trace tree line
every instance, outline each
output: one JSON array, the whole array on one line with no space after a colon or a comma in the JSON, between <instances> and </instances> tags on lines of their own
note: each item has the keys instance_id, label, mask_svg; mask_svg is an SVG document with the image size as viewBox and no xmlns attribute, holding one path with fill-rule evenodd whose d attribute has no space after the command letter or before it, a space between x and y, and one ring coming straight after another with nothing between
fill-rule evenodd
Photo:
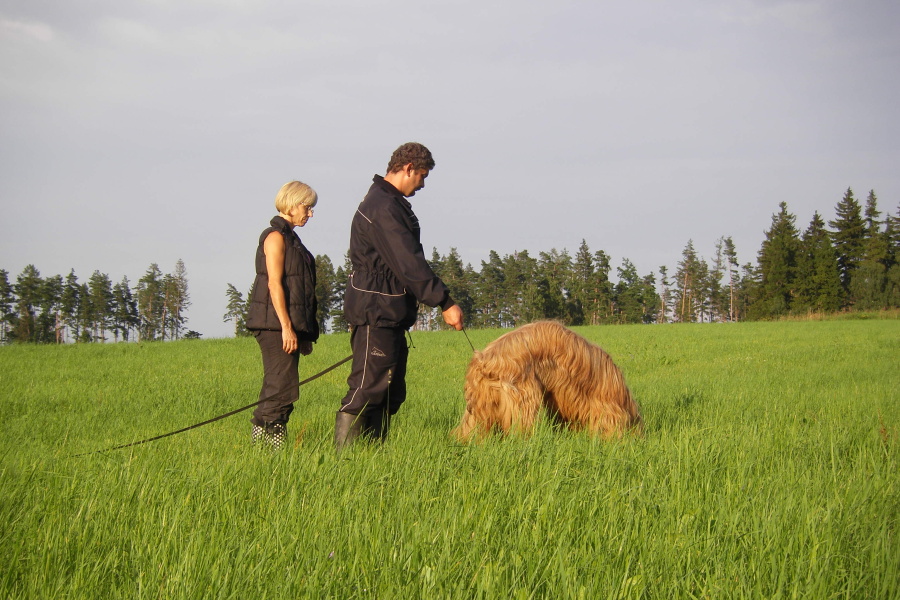
<instances>
[{"instance_id":1,"label":"tree line","mask_svg":"<svg viewBox=\"0 0 900 600\"><path fill-rule=\"evenodd\" d=\"M8 271L0 268L0 343L19 342L52 343L107 341L152 340L199 337L198 332L185 331L186 311L190 304L187 274L183 261L179 258L172 273L163 274L156 262L151 265L133 288L126 277L114 285L107 274L95 271L87 281L80 283L73 268L65 278L60 275L42 277L35 265L27 265L11 285Z\"/></svg>"},{"instance_id":2,"label":"tree line","mask_svg":"<svg viewBox=\"0 0 900 600\"><path fill-rule=\"evenodd\" d=\"M754 263L741 264L731 236L716 240L714 256L708 261L699 255L689 239L674 272L661 265L657 273L640 274L630 260L624 257L613 278L611 258L604 250L592 251L583 239L574 255L565 249L539 252L535 257L525 249L503 256L492 250L477 270L464 262L454 247L444 256L434 249L429 262L463 310L469 327L514 327L537 319L552 318L569 325L765 320L789 315L857 310L866 311L900 307L900 211L881 219L874 190L869 193L863 208L849 188L835 208L836 218L826 224L817 211L806 230L800 233L785 201L779 205ZM335 270L328 256L317 256L319 319L323 332L348 330L340 308L350 264L345 254L344 264ZM236 335L246 335L245 320L248 298L229 282L224 322L233 322ZM416 329L430 330L444 326L437 309L421 306Z\"/></svg>"},{"instance_id":3,"label":"tree line","mask_svg":"<svg viewBox=\"0 0 900 600\"><path fill-rule=\"evenodd\" d=\"M661 265L656 272L641 274L627 257L613 272L612 259L605 251L591 249L583 239L577 250L518 251L502 256L493 250L477 269L463 261L455 248L442 255L434 248L429 263L446 284L466 315L468 327L514 327L537 319L552 318L569 325L760 320L800 314L900 308L900 212L882 217L874 189L862 205L849 188L835 207L835 218L826 223L817 210L806 229L800 232L786 202L780 203L754 261L740 262L732 237L718 238L713 255L708 261L698 253L689 239L673 272ZM19 341L45 343L108 340L160 340L199 336L198 332L185 331L185 311L190 304L185 266L179 259L172 274L163 274L154 263L132 290L127 278L116 284L97 270L86 283L79 283L73 270L64 280L61 276L42 278L34 265L28 265L11 285L7 271L0 269L0 342ZM347 254L337 269L327 255L317 255L318 318L323 332L348 330L341 308L350 266ZM245 320L250 295L227 283L225 322L233 323L236 335L247 335ZM415 328L428 331L444 326L437 310L421 306Z\"/></svg>"},{"instance_id":4,"label":"tree line","mask_svg":"<svg viewBox=\"0 0 900 600\"><path fill-rule=\"evenodd\" d=\"M780 203L759 253L749 311L750 318L766 318L811 311L828 313L843 310L878 310L900 307L900 210L882 219L874 190L870 191L863 207L849 188L835 208L835 218L826 224L817 211L802 234L796 227L796 217L790 213L785 202Z\"/></svg>"}]
</instances>

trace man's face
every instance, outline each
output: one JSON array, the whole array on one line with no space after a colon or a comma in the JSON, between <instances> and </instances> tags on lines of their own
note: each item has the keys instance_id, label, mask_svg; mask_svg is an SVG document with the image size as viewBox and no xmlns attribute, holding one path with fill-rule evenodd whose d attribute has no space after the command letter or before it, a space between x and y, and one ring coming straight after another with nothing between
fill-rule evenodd
<instances>
[{"instance_id":1,"label":"man's face","mask_svg":"<svg viewBox=\"0 0 900 600\"><path fill-rule=\"evenodd\" d=\"M406 166L405 173L406 176L403 181L403 189L400 189L401 193L406 197L410 197L414 196L416 192L425 187L425 179L428 177L429 171L428 169L413 169L411 164Z\"/></svg>"}]
</instances>

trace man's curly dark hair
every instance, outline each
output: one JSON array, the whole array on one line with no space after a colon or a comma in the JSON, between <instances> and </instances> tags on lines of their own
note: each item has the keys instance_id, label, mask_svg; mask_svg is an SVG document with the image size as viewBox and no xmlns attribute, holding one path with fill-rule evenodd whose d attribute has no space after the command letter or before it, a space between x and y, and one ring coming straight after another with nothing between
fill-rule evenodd
<instances>
[{"instance_id":1,"label":"man's curly dark hair","mask_svg":"<svg viewBox=\"0 0 900 600\"><path fill-rule=\"evenodd\" d=\"M430 151L424 145L414 142L408 142L397 148L393 153L390 159L387 169L387 173L391 173L399 171L407 164L412 164L414 169L425 169L429 171L435 167L435 162Z\"/></svg>"}]
</instances>

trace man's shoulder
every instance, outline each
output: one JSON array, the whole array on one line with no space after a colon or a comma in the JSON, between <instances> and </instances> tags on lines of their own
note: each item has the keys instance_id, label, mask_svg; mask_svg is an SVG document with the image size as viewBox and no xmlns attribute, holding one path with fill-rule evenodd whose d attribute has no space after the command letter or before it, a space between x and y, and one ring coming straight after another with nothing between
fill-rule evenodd
<instances>
[{"instance_id":1,"label":"man's shoulder","mask_svg":"<svg viewBox=\"0 0 900 600\"><path fill-rule=\"evenodd\" d=\"M371 185L363 201L387 201L402 197L396 189L382 178L376 176L376 178Z\"/></svg>"},{"instance_id":2,"label":"man's shoulder","mask_svg":"<svg viewBox=\"0 0 900 600\"><path fill-rule=\"evenodd\" d=\"M407 201L402 196L390 193L382 189L375 189L374 185L359 206L359 211L371 220L378 217L401 218L408 216L412 212L411 207Z\"/></svg>"}]
</instances>

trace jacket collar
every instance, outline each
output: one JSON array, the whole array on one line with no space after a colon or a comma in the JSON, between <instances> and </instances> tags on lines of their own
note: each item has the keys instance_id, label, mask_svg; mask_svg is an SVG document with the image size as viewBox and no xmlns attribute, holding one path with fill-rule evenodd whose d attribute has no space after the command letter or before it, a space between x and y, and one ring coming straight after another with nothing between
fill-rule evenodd
<instances>
[{"instance_id":1,"label":"jacket collar","mask_svg":"<svg viewBox=\"0 0 900 600\"><path fill-rule=\"evenodd\" d=\"M412 205L406 197L393 185L384 179L384 177L376 174L373 178L373 185L377 186L383 190L386 193L401 201L403 205L410 209Z\"/></svg>"},{"instance_id":2,"label":"jacket collar","mask_svg":"<svg viewBox=\"0 0 900 600\"><path fill-rule=\"evenodd\" d=\"M394 195L401 195L398 189L385 180L383 176L376 174L373 178L373 182L383 189L385 191Z\"/></svg>"},{"instance_id":3,"label":"jacket collar","mask_svg":"<svg viewBox=\"0 0 900 600\"><path fill-rule=\"evenodd\" d=\"M270 225L280 231L284 234L292 234L294 229L292 225L285 219L279 215L277 215L270 221Z\"/></svg>"}]
</instances>

